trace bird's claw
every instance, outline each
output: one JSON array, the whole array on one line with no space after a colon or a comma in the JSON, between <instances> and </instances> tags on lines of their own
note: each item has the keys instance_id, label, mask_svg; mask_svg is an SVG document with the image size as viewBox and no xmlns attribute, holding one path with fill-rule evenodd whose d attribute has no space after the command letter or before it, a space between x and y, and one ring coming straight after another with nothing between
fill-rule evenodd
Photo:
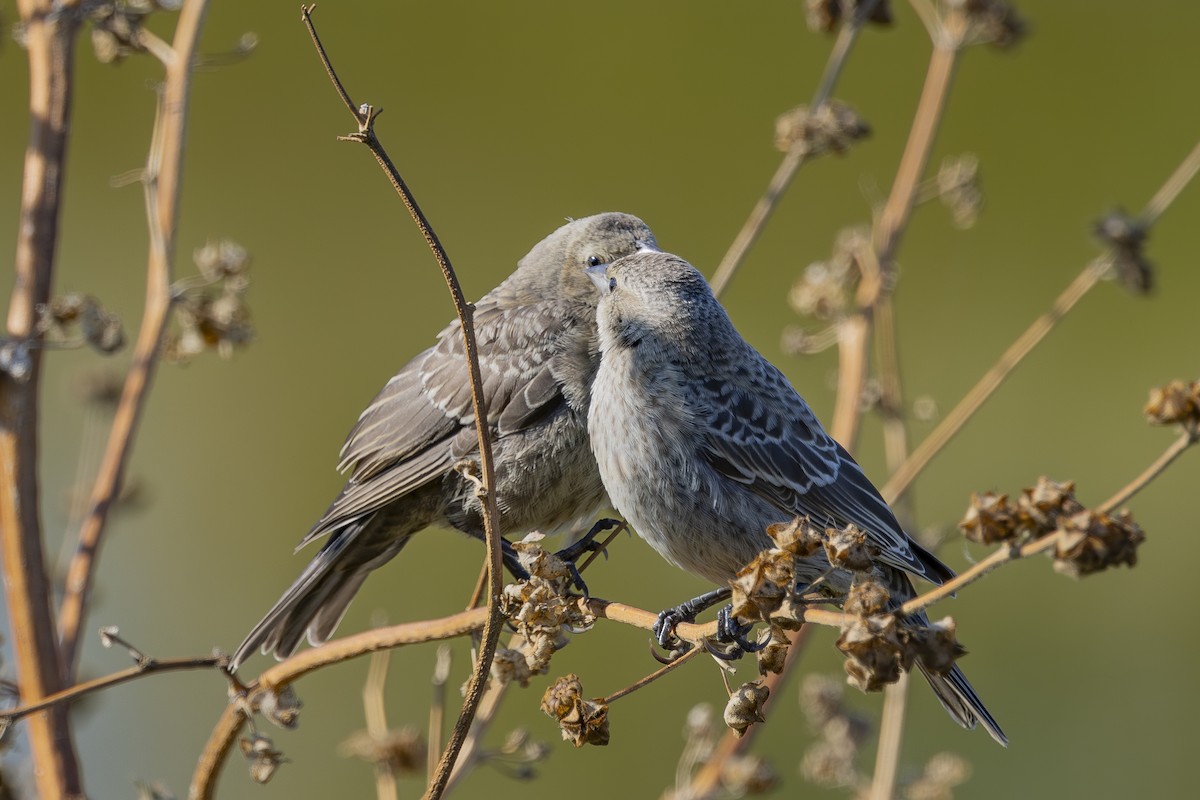
<instances>
[{"instance_id":1,"label":"bird's claw","mask_svg":"<svg viewBox=\"0 0 1200 800\"><path fill-rule=\"evenodd\" d=\"M602 550L602 546L595 540L600 533L616 527L623 523L618 520L607 518L596 522L589 531L574 543L558 551L555 555L566 563L573 565L576 560L585 554Z\"/></svg>"},{"instance_id":2,"label":"bird's claw","mask_svg":"<svg viewBox=\"0 0 1200 800\"><path fill-rule=\"evenodd\" d=\"M681 622L690 622L694 620L695 614L689 614L682 606L662 610L658 615L652 629L655 639L659 646L665 650L672 650L680 645L681 641L675 636L675 629Z\"/></svg>"},{"instance_id":3,"label":"bird's claw","mask_svg":"<svg viewBox=\"0 0 1200 800\"><path fill-rule=\"evenodd\" d=\"M735 644L741 650L735 657L739 657L743 653L754 653L760 651L766 646L766 642L750 641L745 635L751 630L754 625L739 623L733 614L731 605L726 605L718 613L717 642Z\"/></svg>"}]
</instances>

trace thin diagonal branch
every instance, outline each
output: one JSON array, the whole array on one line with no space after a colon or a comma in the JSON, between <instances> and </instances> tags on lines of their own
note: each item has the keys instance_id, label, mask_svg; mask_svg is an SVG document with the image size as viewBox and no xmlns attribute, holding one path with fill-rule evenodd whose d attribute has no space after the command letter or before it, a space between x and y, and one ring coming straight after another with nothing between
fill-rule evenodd
<instances>
[{"instance_id":1,"label":"thin diagonal branch","mask_svg":"<svg viewBox=\"0 0 1200 800\"><path fill-rule=\"evenodd\" d=\"M36 702L14 708L0 710L0 728L27 715L56 705L63 704L89 694L138 679L147 675L218 667L222 668L229 663L226 656L207 656L192 658L166 659L151 659L114 673L80 683L59 691Z\"/></svg>"},{"instance_id":2,"label":"thin diagonal branch","mask_svg":"<svg viewBox=\"0 0 1200 800\"><path fill-rule=\"evenodd\" d=\"M785 154L764 192L715 271L710 282L715 296L720 297L727 287L761 233L800 168L808 159L810 152L804 137L798 137ZM815 111L827 102L863 26L873 11L878 0L872 0L859 5L855 14L842 25L825 67L824 73L809 108Z\"/></svg>"},{"instance_id":3,"label":"thin diagonal branch","mask_svg":"<svg viewBox=\"0 0 1200 800\"><path fill-rule=\"evenodd\" d=\"M923 441L919 443L907 460L895 470L881 490L883 497L890 502L899 496L972 417L1022 360L1112 268L1112 256L1104 255L1095 259L1085 267L1053 302L1051 308L1030 325ZM1200 142L1176 168L1147 204L1138 219L1147 226L1156 221L1200 170Z\"/></svg>"},{"instance_id":4,"label":"thin diagonal branch","mask_svg":"<svg viewBox=\"0 0 1200 800\"><path fill-rule=\"evenodd\" d=\"M1103 513L1110 513L1118 507L1125 504L1135 495L1161 474L1172 463L1189 448L1200 440L1200 428L1193 427L1187 429L1150 465L1138 476L1096 509Z\"/></svg>"},{"instance_id":5,"label":"thin diagonal branch","mask_svg":"<svg viewBox=\"0 0 1200 800\"><path fill-rule=\"evenodd\" d=\"M494 491L495 479L485 400L473 324L473 307L466 301L454 270L442 245L400 174L374 133L374 120L379 113L369 106L357 107L337 76L312 23L312 6L302 7L302 18L324 66L340 97L359 125L358 133L348 138L366 145L389 179L437 260L451 294L460 323L470 380L472 402L477 432L483 483L481 494L488 564L488 613L477 662L469 680L463 706L426 797L432 800L441 796L481 698L500 635L502 623L499 611L499 600L502 586L499 514Z\"/></svg>"},{"instance_id":6,"label":"thin diagonal branch","mask_svg":"<svg viewBox=\"0 0 1200 800\"><path fill-rule=\"evenodd\" d=\"M144 181L145 200L149 229L149 248L144 312L131 366L125 380L107 444L89 501L89 510L81 527L77 547L67 571L65 592L60 609L59 636L63 653L64 682L72 682L77 671L80 638L109 512L120 493L125 469L133 447L135 435L158 362L171 307L171 279L182 176L184 147L193 59L207 9L207 0L187 0L181 9L171 48L174 56L165 62L166 76L161 93Z\"/></svg>"}]
</instances>

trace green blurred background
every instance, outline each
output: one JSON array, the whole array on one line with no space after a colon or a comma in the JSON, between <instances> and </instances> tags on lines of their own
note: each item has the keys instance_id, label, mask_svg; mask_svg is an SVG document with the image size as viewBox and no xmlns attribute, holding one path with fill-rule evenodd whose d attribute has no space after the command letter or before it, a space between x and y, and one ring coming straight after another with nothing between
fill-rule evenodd
<instances>
[{"instance_id":1,"label":"green blurred background","mask_svg":"<svg viewBox=\"0 0 1200 800\"><path fill-rule=\"evenodd\" d=\"M129 472L141 502L111 521L88 629L111 623L151 655L169 657L233 648L309 558L290 551L342 483L333 468L343 436L371 395L453 315L444 286L425 246L366 150L333 140L352 126L318 65L293 3L213 3L201 50L221 53L254 30L261 46L247 61L196 76L179 239L179 276L191 273L190 251L212 236L232 237L252 251L255 343L226 363L213 356L160 371ZM801 1L766 3L321 4L316 21L354 98L387 108L378 130L443 240L471 298L495 285L529 247L569 217L620 209L647 219L663 244L710 274L775 170L774 117L812 95L833 39L807 31ZM944 413L1096 252L1088 228L1112 206L1138 211L1197 140L1200 5L1178 2L1024 2L1033 35L1012 53L975 48L963 59L935 155L979 154L988 206L976 229L958 231L937 203L919 209L904 241L897 303L907 399L930 396ZM1196 604L1198 454L1188 454L1132 504L1149 537L1138 566L1073 583L1039 560L1011 566L934 611L954 616L971 654L962 664L1013 740L1008 751L952 725L919 680L914 685L903 756L907 771L942 749L961 753L975 768L963 798L1181 796L1193 782L1196 634L1174 627ZM1176 434L1146 426L1140 411L1150 386L1197 375L1195 319L1200 277L1195 261L1200 187L1192 186L1154 229L1149 247L1159 289L1144 299L1104 283L1051 335L915 485L921 526L952 526L973 490L1017 491L1043 474L1076 481L1082 501L1097 504L1144 468ZM911 9L898 2L895 26L865 33L835 94L863 113L875 135L845 158L826 158L805 169L725 298L734 320L829 419L835 356L786 357L778 345L784 326L797 323L785 294L804 265L827 256L839 228L869 220L871 202L887 193L923 79L930 45ZM139 187L112 188L109 179L143 164L160 70L146 58L103 67L82 47L56 287L96 294L134 329L140 314L147 238ZM456 796L654 797L672 783L687 709L725 697L715 668L699 661L612 708L610 747L574 751L535 707L549 677L512 697L491 738L522 724L552 747L532 788L481 766ZM77 736L92 797L132 797L134 779L160 780L183 796L198 752L225 703L225 684L209 673L157 677L112 690L79 706ZM219 793L229 799L372 795L371 768L336 754L337 743L362 726L364 660L324 671L298 685L305 707L297 732L269 732L291 760L265 788L250 783L240 756L232 757ZM460 536L432 531L369 581L340 631L362 631L378 610L396 622L460 610L478 569L480 546ZM81 351L50 353L44 383L44 518L51 554L59 551L81 450L95 458L78 382L89 370L126 363ZM588 576L593 592L657 610L706 587L663 563L638 540L623 540ZM0 48L0 249L12 253L26 128L27 71L23 51L10 41ZM603 624L557 656L552 674L579 673L589 694L608 694L653 669L643 632ZM812 737L797 708L795 679L756 747L780 772L783 795L844 796L800 784L796 763ZM433 646L394 657L388 699L392 724L425 725ZM819 631L800 670L842 674L831 631ZM89 677L128 666L121 652L103 650L91 635L82 659ZM884 479L878 423L868 423L859 451L869 474ZM984 553L953 538L940 554L958 569ZM851 698L877 719L880 696ZM465 678L467 663L460 645L452 685ZM410 777L400 791L415 798L423 784ZM914 441L932 424L912 423Z\"/></svg>"}]
</instances>

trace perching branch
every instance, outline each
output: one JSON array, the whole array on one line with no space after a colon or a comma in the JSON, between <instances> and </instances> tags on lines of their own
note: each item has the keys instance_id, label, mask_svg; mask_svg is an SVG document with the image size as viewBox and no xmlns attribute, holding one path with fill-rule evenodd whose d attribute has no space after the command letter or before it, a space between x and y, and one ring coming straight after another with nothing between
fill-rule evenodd
<instances>
[{"instance_id":1,"label":"perching branch","mask_svg":"<svg viewBox=\"0 0 1200 800\"><path fill-rule=\"evenodd\" d=\"M246 720L246 714L254 710L263 696L283 689L311 672L382 650L449 639L473 634L483 628L489 612L487 608L474 608L444 618L408 623L365 631L301 651L269 668L246 686L242 701L227 706L210 736L194 771L189 796L193 800L204 800L213 796L217 776ZM596 616L652 632L658 615L640 608L593 597L586 601L588 613ZM676 637L699 647L705 638L716 635L716 622L704 624L680 623L676 629ZM838 612L815 610L816 618L829 624L830 615L841 616Z\"/></svg>"},{"instance_id":2,"label":"perching branch","mask_svg":"<svg viewBox=\"0 0 1200 800\"><path fill-rule=\"evenodd\" d=\"M495 479L485 400L473 324L473 307L466 301L448 256L399 172L374 133L374 122L380 111L368 105L356 106L336 74L315 30L312 19L313 6L302 6L302 20L310 35L328 75L340 97L357 122L360 130L345 139L366 145L388 177L437 260L450 291L459 320L469 372L472 401L478 439L483 486L479 498L482 504L488 569L488 611L478 658L468 684L463 706L426 797L432 800L441 796L481 698L499 638L502 623L498 605L502 586L499 514L494 491Z\"/></svg>"}]
</instances>

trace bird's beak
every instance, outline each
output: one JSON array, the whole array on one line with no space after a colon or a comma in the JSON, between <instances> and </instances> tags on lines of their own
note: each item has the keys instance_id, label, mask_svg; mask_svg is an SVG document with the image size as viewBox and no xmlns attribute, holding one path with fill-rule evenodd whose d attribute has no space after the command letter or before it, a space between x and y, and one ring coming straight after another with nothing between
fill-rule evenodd
<instances>
[{"instance_id":1,"label":"bird's beak","mask_svg":"<svg viewBox=\"0 0 1200 800\"><path fill-rule=\"evenodd\" d=\"M604 263L589 267L586 267L584 271L602 293L603 294L608 294L610 290L610 284L606 273L609 263Z\"/></svg>"},{"instance_id":2,"label":"bird's beak","mask_svg":"<svg viewBox=\"0 0 1200 800\"><path fill-rule=\"evenodd\" d=\"M637 241L637 252L654 252L658 253L662 251L652 242Z\"/></svg>"}]
</instances>

